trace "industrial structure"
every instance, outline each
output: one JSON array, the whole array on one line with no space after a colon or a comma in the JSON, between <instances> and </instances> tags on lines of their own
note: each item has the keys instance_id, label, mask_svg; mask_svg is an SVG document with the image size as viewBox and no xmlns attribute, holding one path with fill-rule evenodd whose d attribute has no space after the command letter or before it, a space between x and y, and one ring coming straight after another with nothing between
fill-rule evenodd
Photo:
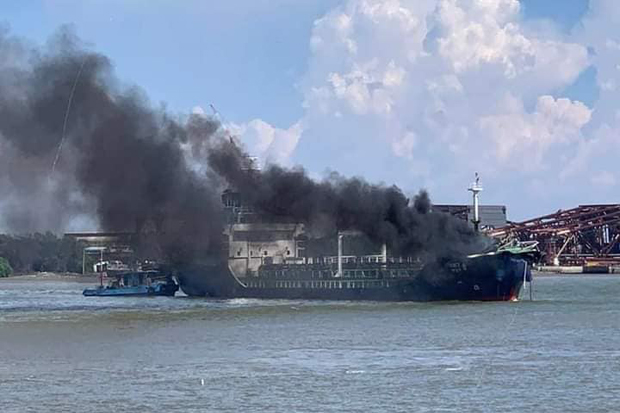
<instances>
[{"instance_id":1,"label":"industrial structure","mask_svg":"<svg viewBox=\"0 0 620 413\"><path fill-rule=\"evenodd\" d=\"M539 247L543 253L544 264L558 266L583 266L584 270L606 270L611 267L620 265L620 204L603 204L599 205L583 205L567 210L560 210L551 214L517 223L511 223L504 227L487 231L489 235L505 243L512 240L527 241L539 241Z\"/></svg>"},{"instance_id":2,"label":"industrial structure","mask_svg":"<svg viewBox=\"0 0 620 413\"><path fill-rule=\"evenodd\" d=\"M478 216L480 230L485 231L501 228L508 224L506 212L506 207L502 205L480 205L479 208L479 218ZM433 204L432 209L435 212L440 212L447 213L464 220L473 226L476 219L473 206L469 205L441 204Z\"/></svg>"},{"instance_id":3,"label":"industrial structure","mask_svg":"<svg viewBox=\"0 0 620 413\"><path fill-rule=\"evenodd\" d=\"M115 262L132 261L134 257L133 245L135 245L137 235L133 233L119 232L84 232L82 233L66 233L64 237L78 241L84 245L82 252L82 274L93 272L97 272L97 265L114 261Z\"/></svg>"}]
</instances>

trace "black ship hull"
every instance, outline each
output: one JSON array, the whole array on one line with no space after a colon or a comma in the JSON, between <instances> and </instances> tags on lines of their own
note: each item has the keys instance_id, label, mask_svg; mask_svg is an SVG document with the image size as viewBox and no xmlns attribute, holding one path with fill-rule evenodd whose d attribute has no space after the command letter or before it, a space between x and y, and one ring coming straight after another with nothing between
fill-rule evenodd
<instances>
[{"instance_id":1,"label":"black ship hull","mask_svg":"<svg viewBox=\"0 0 620 413\"><path fill-rule=\"evenodd\" d=\"M414 276L396 277L355 278L347 277L305 278L287 276L286 270L281 272L279 278L245 277L241 279L234 276L225 264L197 266L179 271L178 276L181 288L187 295L220 298L302 299L345 300L398 301L507 301L517 299L528 271L528 265L526 261L510 254L486 255L449 262L428 264L421 268Z\"/></svg>"}]
</instances>

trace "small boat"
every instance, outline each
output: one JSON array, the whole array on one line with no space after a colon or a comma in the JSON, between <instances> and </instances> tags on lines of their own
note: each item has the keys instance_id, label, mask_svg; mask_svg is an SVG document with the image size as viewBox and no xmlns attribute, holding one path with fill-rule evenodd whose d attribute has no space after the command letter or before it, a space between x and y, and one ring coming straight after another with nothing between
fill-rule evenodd
<instances>
[{"instance_id":1,"label":"small boat","mask_svg":"<svg viewBox=\"0 0 620 413\"><path fill-rule=\"evenodd\" d=\"M94 288L88 288L83 291L84 296L114 297L119 296L174 296L179 287L178 285L170 275L164 275L157 271L124 271L107 274L110 279L107 286L103 284L104 273L101 273L100 280L100 285Z\"/></svg>"}]
</instances>

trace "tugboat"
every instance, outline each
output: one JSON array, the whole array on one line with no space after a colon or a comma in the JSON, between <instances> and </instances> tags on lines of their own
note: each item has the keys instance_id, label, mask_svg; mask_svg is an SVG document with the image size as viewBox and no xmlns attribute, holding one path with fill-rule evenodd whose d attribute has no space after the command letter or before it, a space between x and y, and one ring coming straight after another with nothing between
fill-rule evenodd
<instances>
[{"instance_id":1,"label":"tugboat","mask_svg":"<svg viewBox=\"0 0 620 413\"><path fill-rule=\"evenodd\" d=\"M174 296L179 287L170 275L163 275L160 271L149 270L147 271L130 271L116 272L107 276L111 280L104 286L103 280L105 272L100 272L100 285L94 288L88 288L83 291L84 296L110 297L125 296Z\"/></svg>"}]
</instances>

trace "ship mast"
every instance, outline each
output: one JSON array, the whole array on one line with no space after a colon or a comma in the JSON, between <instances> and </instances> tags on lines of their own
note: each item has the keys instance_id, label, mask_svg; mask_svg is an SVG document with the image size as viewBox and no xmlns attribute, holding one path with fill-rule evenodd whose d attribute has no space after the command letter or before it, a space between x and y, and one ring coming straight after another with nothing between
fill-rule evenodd
<instances>
[{"instance_id":1,"label":"ship mast","mask_svg":"<svg viewBox=\"0 0 620 413\"><path fill-rule=\"evenodd\" d=\"M474 225L474 229L477 233L479 230L480 223L479 208L479 194L483 189L479 182L479 176L477 172L475 174L475 181L468 190L472 192L473 196L473 209L474 217L472 221Z\"/></svg>"},{"instance_id":2,"label":"ship mast","mask_svg":"<svg viewBox=\"0 0 620 413\"><path fill-rule=\"evenodd\" d=\"M338 252L337 261L338 269L337 276L342 278L343 274L342 256L343 254L343 236L344 236L342 232L338 232Z\"/></svg>"}]
</instances>

